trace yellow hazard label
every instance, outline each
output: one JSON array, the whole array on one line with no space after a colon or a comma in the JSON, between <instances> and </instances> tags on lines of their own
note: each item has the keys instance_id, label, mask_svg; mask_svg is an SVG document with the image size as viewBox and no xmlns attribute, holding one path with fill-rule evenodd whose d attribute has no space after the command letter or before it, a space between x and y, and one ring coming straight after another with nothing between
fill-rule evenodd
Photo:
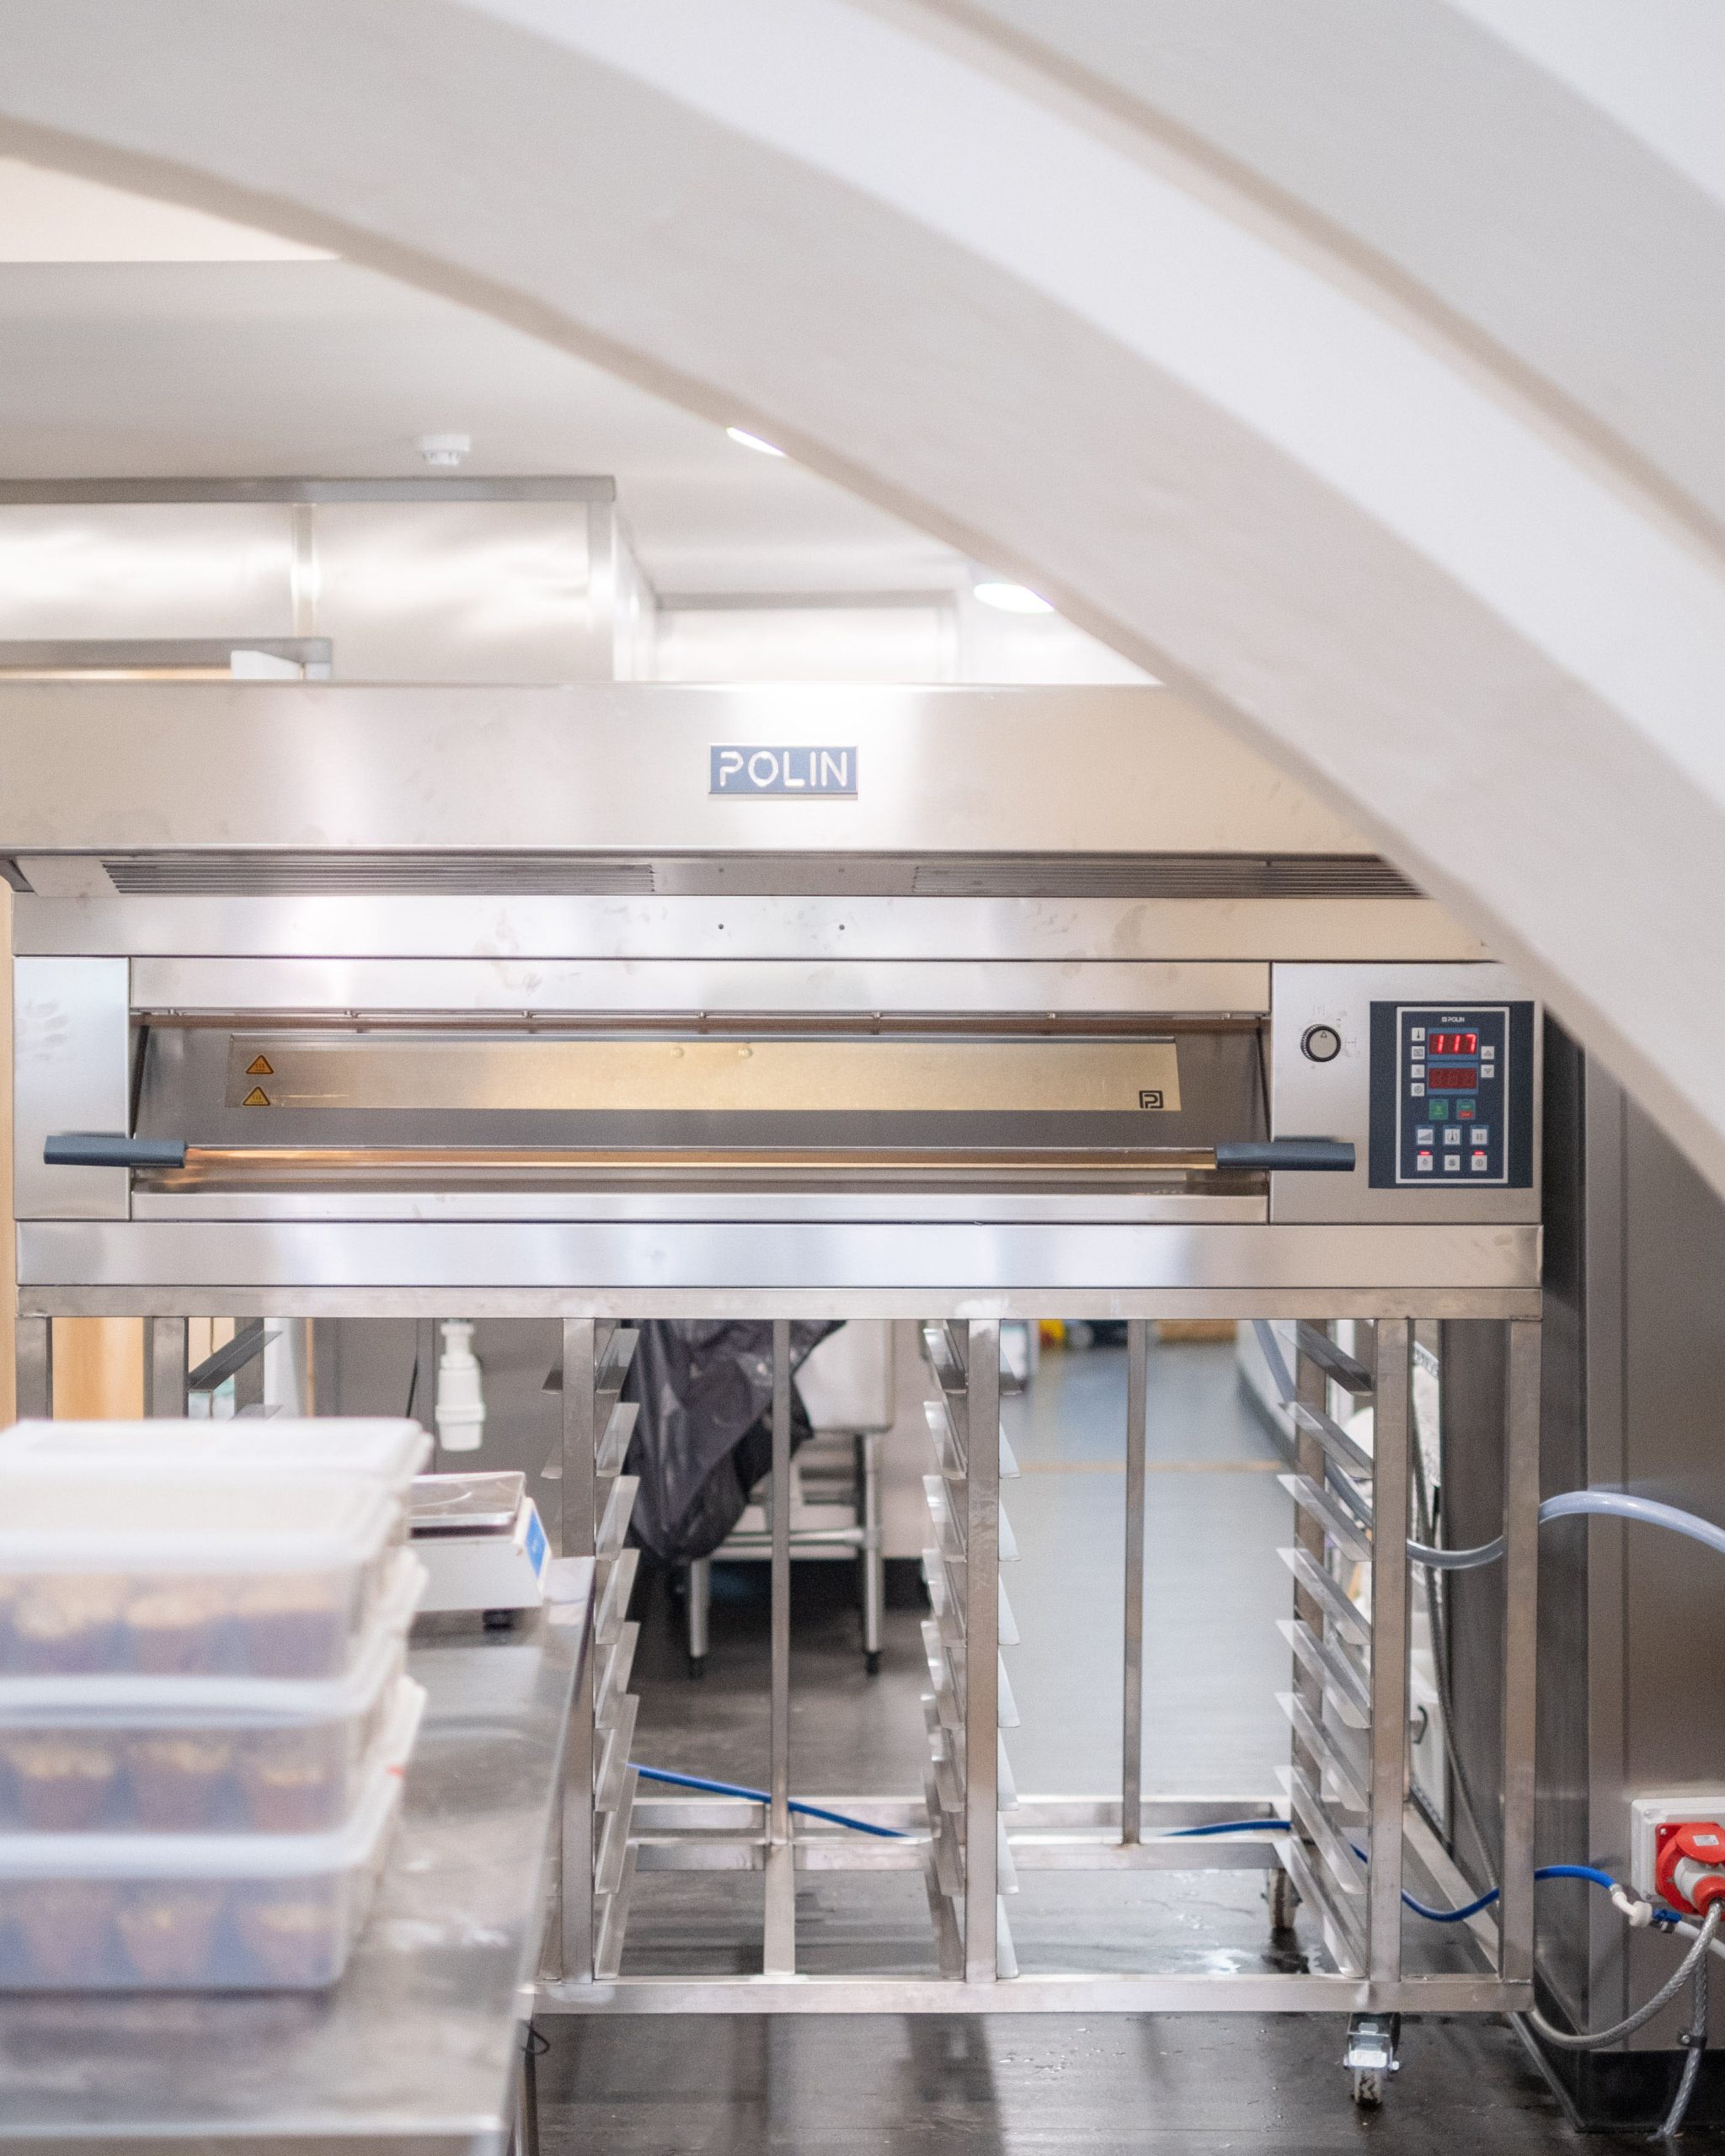
<instances>
[{"instance_id":1,"label":"yellow hazard label","mask_svg":"<svg viewBox=\"0 0 1725 2156\"><path fill-rule=\"evenodd\" d=\"M262 1088L254 1086L244 1097L242 1105L248 1107L268 1107L271 1104L268 1096Z\"/></svg>"},{"instance_id":2,"label":"yellow hazard label","mask_svg":"<svg viewBox=\"0 0 1725 2156\"><path fill-rule=\"evenodd\" d=\"M274 1075L273 1066L264 1054L259 1054L246 1068L245 1075L258 1076Z\"/></svg>"}]
</instances>

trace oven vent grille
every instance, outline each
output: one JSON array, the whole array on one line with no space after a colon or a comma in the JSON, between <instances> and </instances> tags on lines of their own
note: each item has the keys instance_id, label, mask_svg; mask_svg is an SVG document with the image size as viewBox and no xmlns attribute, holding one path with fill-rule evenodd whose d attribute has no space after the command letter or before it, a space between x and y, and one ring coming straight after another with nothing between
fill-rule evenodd
<instances>
[{"instance_id":1,"label":"oven vent grille","mask_svg":"<svg viewBox=\"0 0 1725 2156\"><path fill-rule=\"evenodd\" d=\"M44 896L100 895L107 886L121 896L784 896L1156 900L1411 899L1421 894L1376 856L1273 857L1236 855L951 855L930 858L884 853L677 854L656 857L537 852L479 854L231 850L138 852L101 857L45 857L3 864L7 882Z\"/></svg>"},{"instance_id":2,"label":"oven vent grille","mask_svg":"<svg viewBox=\"0 0 1725 2156\"><path fill-rule=\"evenodd\" d=\"M1188 854L1156 856L1010 857L987 860L948 857L919 864L913 885L917 894L945 896L1099 897L1187 899L1409 899L1421 894L1387 863L1375 856L1266 857Z\"/></svg>"},{"instance_id":3,"label":"oven vent grille","mask_svg":"<svg viewBox=\"0 0 1725 2156\"><path fill-rule=\"evenodd\" d=\"M642 860L572 855L452 856L346 853L189 852L126 856L104 859L104 866L117 892L124 895L532 895L563 896L649 895L654 890L653 865Z\"/></svg>"}]
</instances>

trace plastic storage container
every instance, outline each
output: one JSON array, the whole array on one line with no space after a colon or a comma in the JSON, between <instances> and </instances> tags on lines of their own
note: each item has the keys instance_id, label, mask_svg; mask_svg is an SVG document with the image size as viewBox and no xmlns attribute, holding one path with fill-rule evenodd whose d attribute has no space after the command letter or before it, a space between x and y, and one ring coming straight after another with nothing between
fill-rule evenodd
<instances>
[{"instance_id":1,"label":"plastic storage container","mask_svg":"<svg viewBox=\"0 0 1725 2156\"><path fill-rule=\"evenodd\" d=\"M398 1681L384 1751L351 1817L333 1833L276 1835L20 1835L0 1837L0 1990L314 1989L338 1979L370 1908L399 1806L403 1774L425 1695L405 1678Z\"/></svg>"},{"instance_id":2,"label":"plastic storage container","mask_svg":"<svg viewBox=\"0 0 1725 2156\"><path fill-rule=\"evenodd\" d=\"M393 1561L390 1581L349 1671L334 1679L301 1681L243 1678L116 1676L0 1678L0 1833L310 1833L333 1830L354 1811L383 1742L424 1574L416 1559L403 1553Z\"/></svg>"},{"instance_id":3,"label":"plastic storage container","mask_svg":"<svg viewBox=\"0 0 1725 2156\"><path fill-rule=\"evenodd\" d=\"M65 1677L128 1673L162 1676L235 1675L304 1679L336 1676L345 1668L381 1592L402 1508L384 1486L370 1481L119 1479L105 1461L90 1460L79 1470L0 1476L0 1673Z\"/></svg>"},{"instance_id":4,"label":"plastic storage container","mask_svg":"<svg viewBox=\"0 0 1725 2156\"><path fill-rule=\"evenodd\" d=\"M353 1476L380 1481L405 1506L413 1481L430 1454L430 1438L419 1424L409 1420L350 1417L260 1419L247 1417L216 1422L164 1418L136 1422L24 1421L0 1433L0 1479L16 1472L53 1475L89 1461L127 1476L190 1475L202 1481L256 1476Z\"/></svg>"}]
</instances>

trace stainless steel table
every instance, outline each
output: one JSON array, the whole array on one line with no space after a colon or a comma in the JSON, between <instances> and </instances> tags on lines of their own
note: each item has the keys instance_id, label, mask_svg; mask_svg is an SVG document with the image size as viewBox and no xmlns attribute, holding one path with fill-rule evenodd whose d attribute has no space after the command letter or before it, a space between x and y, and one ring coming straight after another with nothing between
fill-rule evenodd
<instances>
[{"instance_id":1,"label":"stainless steel table","mask_svg":"<svg viewBox=\"0 0 1725 2156\"><path fill-rule=\"evenodd\" d=\"M257 2156L361 2150L371 2156L489 2156L509 2143L523 2034L543 1930L548 1839L573 1690L590 1632L592 1561L570 1559L552 1568L557 1599L520 1630L503 1636L463 1633L414 1644L409 1669L429 1692L427 1710L407 1780L403 1819L374 1909L341 1984L326 1995L28 1995L0 1999L0 2148L108 2153L143 2143Z\"/></svg>"}]
</instances>

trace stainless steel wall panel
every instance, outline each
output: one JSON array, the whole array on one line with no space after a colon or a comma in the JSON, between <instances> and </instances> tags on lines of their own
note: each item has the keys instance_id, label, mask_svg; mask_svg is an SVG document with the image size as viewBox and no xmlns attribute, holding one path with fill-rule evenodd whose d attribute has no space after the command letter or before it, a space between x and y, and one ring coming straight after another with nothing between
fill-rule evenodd
<instances>
[{"instance_id":1,"label":"stainless steel wall panel","mask_svg":"<svg viewBox=\"0 0 1725 2156\"><path fill-rule=\"evenodd\" d=\"M0 637L70 644L149 639L266 641L315 635L333 648L335 677L347 681L542 683L608 679L633 657L646 595L617 520L613 481L588 477L495 478L430 475L393 480L0 482Z\"/></svg>"},{"instance_id":2,"label":"stainless steel wall panel","mask_svg":"<svg viewBox=\"0 0 1725 2156\"><path fill-rule=\"evenodd\" d=\"M588 538L589 504L583 502L419 501L320 503L314 510L316 630L333 642L336 678L344 682L489 683L610 680L613 670L611 584L608 564L595 590Z\"/></svg>"},{"instance_id":3,"label":"stainless steel wall panel","mask_svg":"<svg viewBox=\"0 0 1725 2156\"><path fill-rule=\"evenodd\" d=\"M1627 1246L1629 1097L1599 1065L1583 1061L1581 1089L1578 1204L1581 1211L1583 1254L1577 1283L1581 1319L1572 1380L1584 1414L1577 1444L1581 1470L1568 1486L1628 1486L1632 1409L1625 1341L1632 1282ZM1626 1618L1630 1556L1626 1524L1580 1520L1557 1530L1582 1571L1586 1642L1579 1745L1568 1754L1582 1780L1583 1829L1590 1854L1601 1828L1619 1849L1627 1849L1625 1797L1629 1781L1629 1684L1632 1667ZM1628 2012L1631 1961L1621 1924L1610 1926L1590 1900L1568 1974L1584 2019L1614 2020Z\"/></svg>"},{"instance_id":4,"label":"stainless steel wall panel","mask_svg":"<svg viewBox=\"0 0 1725 2156\"><path fill-rule=\"evenodd\" d=\"M295 633L291 593L292 549L289 508L279 504L233 502L200 504L150 502L0 505L0 636L11 639L280 638Z\"/></svg>"}]
</instances>

